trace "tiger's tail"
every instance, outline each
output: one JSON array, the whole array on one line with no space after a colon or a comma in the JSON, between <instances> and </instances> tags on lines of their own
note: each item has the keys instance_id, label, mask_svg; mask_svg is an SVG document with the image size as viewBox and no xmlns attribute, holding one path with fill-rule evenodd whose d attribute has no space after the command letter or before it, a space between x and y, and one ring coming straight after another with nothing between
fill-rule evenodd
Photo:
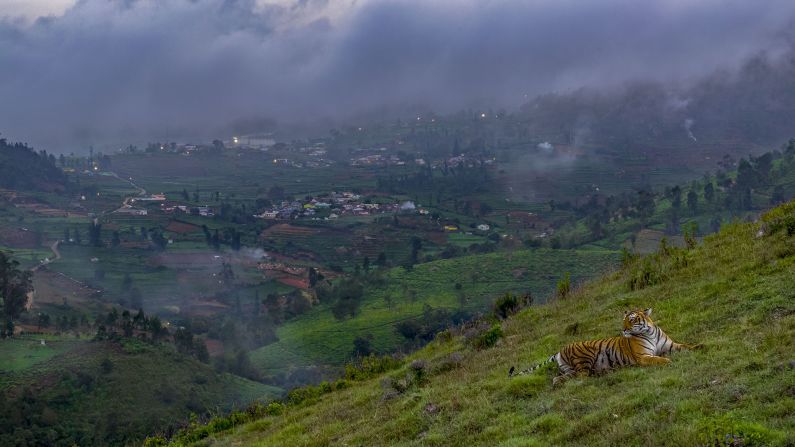
<instances>
[{"instance_id":1,"label":"tiger's tail","mask_svg":"<svg viewBox=\"0 0 795 447\"><path fill-rule=\"evenodd\" d=\"M538 369L542 367L547 365L552 362L556 362L556 359L559 353L556 353L548 358L548 359L536 365L530 367L524 370L518 372L514 372L516 367L512 366L509 371L509 377L519 376L529 374Z\"/></svg>"}]
</instances>

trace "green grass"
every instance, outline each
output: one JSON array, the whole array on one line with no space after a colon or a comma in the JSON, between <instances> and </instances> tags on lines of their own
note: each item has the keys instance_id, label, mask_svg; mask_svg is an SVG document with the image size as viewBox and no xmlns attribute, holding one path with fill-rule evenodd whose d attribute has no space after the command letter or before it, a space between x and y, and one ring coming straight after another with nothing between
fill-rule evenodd
<instances>
[{"instance_id":1,"label":"green grass","mask_svg":"<svg viewBox=\"0 0 795 447\"><path fill-rule=\"evenodd\" d=\"M680 250L659 258L654 267L662 274L654 284L632 292L627 285L643 261L592 282L569 297L529 308L501 324L505 337L492 349L474 350L460 337L441 337L406 360L424 359L429 371L424 384L412 386L402 393L386 399L386 378L399 379L409 372L408 366L345 389L332 392L312 402L289 406L286 411L208 437L199 446L258 446L391 445L395 446L478 445L500 446L565 445L725 445L732 437L747 445L792 445L795 440L795 375L792 367L795 337L795 237L781 233L757 238L758 224L730 224L692 251ZM578 377L555 389L551 386L552 371L544 368L529 376L508 379L507 368L537 363L572 341L618 335L624 309L653 307L655 321L676 341L704 344L704 349L673 354L670 366L620 369L597 377ZM461 354L460 368L438 368L453 351Z\"/></svg>"},{"instance_id":2,"label":"green grass","mask_svg":"<svg viewBox=\"0 0 795 447\"><path fill-rule=\"evenodd\" d=\"M61 354L69 350L77 342L72 339L65 338L63 339L46 336L32 337L8 339L0 342L0 358L4 359L0 367L0 374L11 372L18 372L26 370L57 355ZM45 345L40 344L43 338L45 341Z\"/></svg>"},{"instance_id":3,"label":"green grass","mask_svg":"<svg viewBox=\"0 0 795 447\"><path fill-rule=\"evenodd\" d=\"M336 320L327 306L320 306L277 329L279 341L252 352L252 361L263 370L270 372L288 369L293 366L306 366L316 364L340 364L351 359L354 338L372 335L372 347L381 352L390 352L400 347L405 340L394 330L396 322L421 316L425 305L453 310L463 309L474 313L488 311L493 299L508 291L522 294L530 291L538 303L544 301L554 288L557 280L566 272L571 272L575 283L602 273L621 258L618 252L604 250L578 251L538 249L477 255L417 264L410 273L401 267L388 270L384 276L384 286L367 288L361 309L355 317L340 321ZM391 298L391 307L387 301L387 296Z\"/></svg>"}]
</instances>

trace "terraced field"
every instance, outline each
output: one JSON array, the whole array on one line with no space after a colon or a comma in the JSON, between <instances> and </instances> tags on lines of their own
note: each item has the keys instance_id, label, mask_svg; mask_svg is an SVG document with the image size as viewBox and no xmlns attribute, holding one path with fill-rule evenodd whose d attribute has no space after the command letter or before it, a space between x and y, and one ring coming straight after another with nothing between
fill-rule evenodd
<instances>
[{"instance_id":1,"label":"terraced field","mask_svg":"<svg viewBox=\"0 0 795 447\"><path fill-rule=\"evenodd\" d=\"M541 250L521 250L511 253L493 253L418 264L409 272L402 268L393 268L384 274L385 286L367 288L361 309L355 317L340 321L336 320L327 306L320 306L277 329L279 341L253 352L252 361L263 370L269 373L289 371L293 366L321 365L325 364L340 365L351 358L354 338L372 335L372 348L382 352L389 352L401 347L405 340L395 332L395 323L421 316L426 306L456 310L461 309L472 312L486 312L495 298L508 291L519 293L530 292L538 303L545 302L560 278L569 271L575 284L608 270L621 258L618 252L605 250L580 251L539 249Z\"/></svg>"}]
</instances>

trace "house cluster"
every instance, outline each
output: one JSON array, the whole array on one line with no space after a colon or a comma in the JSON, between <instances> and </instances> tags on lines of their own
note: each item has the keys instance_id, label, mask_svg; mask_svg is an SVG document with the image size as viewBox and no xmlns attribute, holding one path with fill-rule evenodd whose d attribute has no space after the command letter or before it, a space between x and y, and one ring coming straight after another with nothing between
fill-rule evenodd
<instances>
[{"instance_id":1,"label":"house cluster","mask_svg":"<svg viewBox=\"0 0 795 447\"><path fill-rule=\"evenodd\" d=\"M140 201L145 202L162 202L166 201L166 197L165 194L161 193L159 194L154 194L141 197L134 198L133 197L132 202Z\"/></svg>"},{"instance_id":2,"label":"house cluster","mask_svg":"<svg viewBox=\"0 0 795 447\"><path fill-rule=\"evenodd\" d=\"M390 166L395 165L399 166L407 164L406 162L401 160L397 155L392 155L384 153L375 153L353 158L349 161L352 166Z\"/></svg>"},{"instance_id":3,"label":"house cluster","mask_svg":"<svg viewBox=\"0 0 795 447\"><path fill-rule=\"evenodd\" d=\"M488 159L474 158L465 154L460 154L462 155L455 156L445 159L439 159L431 162L431 167L434 168L454 167L465 166L476 166L480 164L490 165L494 163L496 159L490 158Z\"/></svg>"},{"instance_id":4,"label":"house cluster","mask_svg":"<svg viewBox=\"0 0 795 447\"><path fill-rule=\"evenodd\" d=\"M253 217L271 220L287 220L303 217L317 219L332 220L345 215L352 216L364 216L378 214L401 212L413 212L417 210L412 202L396 203L375 203L363 202L361 196L352 192L333 192L326 196L302 201L283 201Z\"/></svg>"},{"instance_id":5,"label":"house cluster","mask_svg":"<svg viewBox=\"0 0 795 447\"><path fill-rule=\"evenodd\" d=\"M167 214L182 213L187 214L198 215L204 217L213 217L215 214L213 208L206 206L190 207L185 205L181 205L174 203L162 203L160 207L161 211Z\"/></svg>"}]
</instances>

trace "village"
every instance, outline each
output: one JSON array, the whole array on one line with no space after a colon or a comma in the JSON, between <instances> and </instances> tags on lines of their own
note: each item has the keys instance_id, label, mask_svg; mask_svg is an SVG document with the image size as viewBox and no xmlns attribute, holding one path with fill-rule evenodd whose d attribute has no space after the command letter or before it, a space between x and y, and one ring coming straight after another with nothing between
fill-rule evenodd
<instances>
[{"instance_id":1,"label":"village","mask_svg":"<svg viewBox=\"0 0 795 447\"><path fill-rule=\"evenodd\" d=\"M271 220L287 220L301 218L310 218L316 220L333 220L343 216L367 216L377 214L396 213L398 212L428 214L427 210L418 208L412 201L389 203L373 203L369 200L363 201L361 195L351 192L332 192L327 195L309 198L304 200L283 201L258 214L254 214L255 218Z\"/></svg>"}]
</instances>

